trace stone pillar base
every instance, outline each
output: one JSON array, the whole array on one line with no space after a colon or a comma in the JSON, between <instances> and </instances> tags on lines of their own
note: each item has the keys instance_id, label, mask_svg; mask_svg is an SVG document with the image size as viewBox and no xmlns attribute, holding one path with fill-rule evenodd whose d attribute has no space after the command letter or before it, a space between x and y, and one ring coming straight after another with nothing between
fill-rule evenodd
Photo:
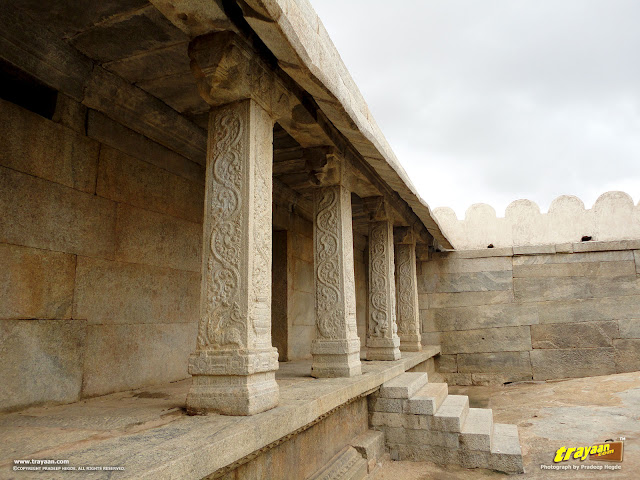
<instances>
[{"instance_id":1,"label":"stone pillar base","mask_svg":"<svg viewBox=\"0 0 640 480\"><path fill-rule=\"evenodd\" d=\"M398 336L391 338L369 338L367 341L367 351L366 356L367 360L397 360L401 358L400 345L400 340Z\"/></svg>"},{"instance_id":2,"label":"stone pillar base","mask_svg":"<svg viewBox=\"0 0 640 480\"><path fill-rule=\"evenodd\" d=\"M348 340L332 340L318 339L313 341L311 349L313 357L311 376L318 378L351 377L361 374L360 351L360 340L357 338Z\"/></svg>"},{"instance_id":3,"label":"stone pillar base","mask_svg":"<svg viewBox=\"0 0 640 480\"><path fill-rule=\"evenodd\" d=\"M189 373L193 376L192 385L187 397L187 413L191 415L203 415L209 413L217 413L225 415L253 415L274 408L278 404L279 392L274 373L278 368L278 355L275 347L263 350L249 351L244 350L224 351L200 351L191 355L189 361Z\"/></svg>"},{"instance_id":4,"label":"stone pillar base","mask_svg":"<svg viewBox=\"0 0 640 480\"><path fill-rule=\"evenodd\" d=\"M422 351L421 336L419 335L413 335L409 334L405 335L399 334L400 342L400 350L410 352L418 352Z\"/></svg>"}]
</instances>

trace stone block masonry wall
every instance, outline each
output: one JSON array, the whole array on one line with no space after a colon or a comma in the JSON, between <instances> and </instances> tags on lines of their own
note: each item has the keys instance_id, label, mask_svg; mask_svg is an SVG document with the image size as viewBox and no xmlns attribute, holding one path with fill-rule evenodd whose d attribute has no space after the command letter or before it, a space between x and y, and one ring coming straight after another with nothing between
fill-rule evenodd
<instances>
[{"instance_id":1,"label":"stone block masonry wall","mask_svg":"<svg viewBox=\"0 0 640 480\"><path fill-rule=\"evenodd\" d=\"M56 123L8 102L0 101L0 358L1 411L44 402L71 402L81 398L187 378L187 357L195 346L199 304L204 168L98 114L76 105L76 115L65 114Z\"/></svg>"},{"instance_id":2,"label":"stone block masonry wall","mask_svg":"<svg viewBox=\"0 0 640 480\"><path fill-rule=\"evenodd\" d=\"M640 241L598 242L433 253L431 260L420 262L419 285L423 344L441 344L442 354L438 359L437 368L449 384L479 384L581 377L636 371L640 370Z\"/></svg>"}]
</instances>

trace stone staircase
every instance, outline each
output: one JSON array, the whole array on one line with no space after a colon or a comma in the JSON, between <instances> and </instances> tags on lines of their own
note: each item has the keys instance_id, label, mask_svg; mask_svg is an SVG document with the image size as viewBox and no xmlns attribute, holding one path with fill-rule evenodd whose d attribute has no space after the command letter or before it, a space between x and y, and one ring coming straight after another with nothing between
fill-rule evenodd
<instances>
[{"instance_id":1,"label":"stone staircase","mask_svg":"<svg viewBox=\"0 0 640 480\"><path fill-rule=\"evenodd\" d=\"M392 460L430 461L439 464L457 464L466 468L486 468L508 473L520 473L524 471L517 429L515 425L493 423L493 415L490 409L470 408L468 396L449 395L447 383L429 383L427 373L407 372L383 384L378 392L369 396L370 423L374 429L383 431Z\"/></svg>"}]
</instances>

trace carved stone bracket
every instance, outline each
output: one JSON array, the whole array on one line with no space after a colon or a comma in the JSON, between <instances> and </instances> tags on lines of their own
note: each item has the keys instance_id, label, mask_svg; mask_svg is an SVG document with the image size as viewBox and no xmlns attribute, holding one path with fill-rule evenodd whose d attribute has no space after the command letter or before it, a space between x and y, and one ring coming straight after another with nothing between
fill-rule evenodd
<instances>
[{"instance_id":1,"label":"carved stone bracket","mask_svg":"<svg viewBox=\"0 0 640 480\"><path fill-rule=\"evenodd\" d=\"M329 139L303 104L301 100L280 75L239 35L231 31L210 33L196 38L190 43L188 53L191 60L191 69L196 79L197 86L202 97L210 106L218 106L250 98L259 104L265 111L304 147L309 147L328 143Z\"/></svg>"},{"instance_id":2,"label":"carved stone bracket","mask_svg":"<svg viewBox=\"0 0 640 480\"><path fill-rule=\"evenodd\" d=\"M416 261L416 237L411 227L394 227L395 250L397 317L398 333L400 340L400 351L422 351L420 329Z\"/></svg>"}]
</instances>

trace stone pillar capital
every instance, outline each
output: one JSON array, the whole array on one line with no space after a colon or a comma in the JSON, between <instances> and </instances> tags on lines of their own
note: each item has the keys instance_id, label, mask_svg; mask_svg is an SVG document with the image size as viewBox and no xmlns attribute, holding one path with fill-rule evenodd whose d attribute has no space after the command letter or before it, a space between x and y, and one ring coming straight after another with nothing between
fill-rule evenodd
<instances>
[{"instance_id":1,"label":"stone pillar capital","mask_svg":"<svg viewBox=\"0 0 640 480\"><path fill-rule=\"evenodd\" d=\"M320 146L318 147L305 148L303 151L306 166L310 173L311 181L317 187L343 186L348 188L347 168L344 159L335 147L329 146Z\"/></svg>"},{"instance_id":2,"label":"stone pillar capital","mask_svg":"<svg viewBox=\"0 0 640 480\"><path fill-rule=\"evenodd\" d=\"M411 245L415 244L417 240L417 236L413 228L409 226L403 226L399 227L394 227L393 231L394 235L394 244L404 244Z\"/></svg>"},{"instance_id":3,"label":"stone pillar capital","mask_svg":"<svg viewBox=\"0 0 640 480\"><path fill-rule=\"evenodd\" d=\"M391 214L390 207L388 203L383 196L375 196L371 197L362 198L365 211L367 211L369 215L369 220L372 222L387 221L391 220Z\"/></svg>"},{"instance_id":4,"label":"stone pillar capital","mask_svg":"<svg viewBox=\"0 0 640 480\"><path fill-rule=\"evenodd\" d=\"M190 64L200 95L212 108L250 98L260 105L272 118L276 118L281 103L288 105L288 92L273 70L247 42L233 31L223 31L196 37L189 45L188 53L191 60Z\"/></svg>"},{"instance_id":5,"label":"stone pillar capital","mask_svg":"<svg viewBox=\"0 0 640 480\"><path fill-rule=\"evenodd\" d=\"M351 193L340 184L316 189L314 193L314 253L316 309L316 337L312 345L312 375L316 377L349 377L361 374L360 353L360 342L357 334L351 201Z\"/></svg>"}]
</instances>

